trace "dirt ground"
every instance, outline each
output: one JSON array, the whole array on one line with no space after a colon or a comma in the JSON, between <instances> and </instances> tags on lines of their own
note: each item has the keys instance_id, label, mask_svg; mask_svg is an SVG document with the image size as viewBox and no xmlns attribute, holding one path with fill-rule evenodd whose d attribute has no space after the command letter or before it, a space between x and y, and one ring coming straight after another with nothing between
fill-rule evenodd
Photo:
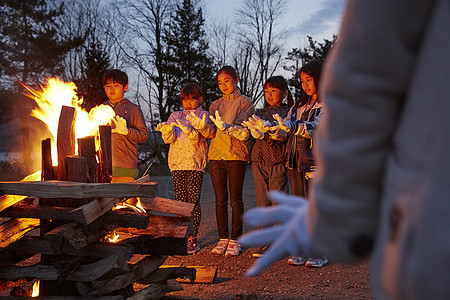
<instances>
[{"instance_id":1,"label":"dirt ground","mask_svg":"<svg viewBox=\"0 0 450 300\"><path fill-rule=\"evenodd\" d=\"M218 240L215 216L214 194L209 174L205 174L202 189L201 203L202 211L202 219L199 231L199 242L202 249L194 255L168 257L165 264L169 265L200 266L218 266L217 276L212 284L182 284L184 290L167 294L163 299L372 299L369 283L369 268L368 263L349 266L338 264L330 264L320 269L308 268L303 266L299 267L288 265L286 259L275 264L261 275L254 277L246 277L245 272L255 261L251 254L257 249L244 249L243 253L237 257L216 256L210 252ZM243 196L246 210L255 206L255 191L251 169L247 169ZM170 177L152 177L152 180L158 181L158 194L163 197L173 198L170 182ZM244 233L252 229L244 225Z\"/></svg>"}]
</instances>

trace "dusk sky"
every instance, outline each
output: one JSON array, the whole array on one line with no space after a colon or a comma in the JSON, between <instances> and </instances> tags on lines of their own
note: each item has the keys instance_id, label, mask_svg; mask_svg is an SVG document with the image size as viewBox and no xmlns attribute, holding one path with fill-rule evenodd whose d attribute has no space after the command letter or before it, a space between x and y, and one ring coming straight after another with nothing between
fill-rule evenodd
<instances>
[{"instance_id":1,"label":"dusk sky","mask_svg":"<svg viewBox=\"0 0 450 300\"><path fill-rule=\"evenodd\" d=\"M338 34L340 24L345 3L345 0L288 0L288 8L280 28L285 29L282 38L286 40L287 51L293 48L301 48L305 46L307 40L306 36L311 35L316 42L321 42L325 39L331 40L333 34ZM205 8L206 20L218 18L220 20L232 16L234 12L244 0L205 0Z\"/></svg>"}]
</instances>

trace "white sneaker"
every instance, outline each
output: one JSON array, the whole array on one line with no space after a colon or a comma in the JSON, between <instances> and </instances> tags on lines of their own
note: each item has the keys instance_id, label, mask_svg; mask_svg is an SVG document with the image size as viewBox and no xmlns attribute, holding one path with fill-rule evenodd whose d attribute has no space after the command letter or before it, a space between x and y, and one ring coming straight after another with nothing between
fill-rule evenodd
<instances>
[{"instance_id":1,"label":"white sneaker","mask_svg":"<svg viewBox=\"0 0 450 300\"><path fill-rule=\"evenodd\" d=\"M295 256L290 256L287 262L291 265L298 266L304 265L308 258L307 257Z\"/></svg>"},{"instance_id":2,"label":"white sneaker","mask_svg":"<svg viewBox=\"0 0 450 300\"><path fill-rule=\"evenodd\" d=\"M327 264L328 262L327 256L322 258L310 258L306 261L305 266L309 267L313 267L320 268Z\"/></svg>"},{"instance_id":3,"label":"white sneaker","mask_svg":"<svg viewBox=\"0 0 450 300\"><path fill-rule=\"evenodd\" d=\"M228 244L228 246L225 255L230 256L236 256L240 255L241 247L241 245L235 240L230 240L230 242Z\"/></svg>"},{"instance_id":4,"label":"white sneaker","mask_svg":"<svg viewBox=\"0 0 450 300\"><path fill-rule=\"evenodd\" d=\"M227 239L220 239L215 248L213 248L212 253L215 254L219 255L223 255L227 249L229 242L229 240Z\"/></svg>"}]
</instances>

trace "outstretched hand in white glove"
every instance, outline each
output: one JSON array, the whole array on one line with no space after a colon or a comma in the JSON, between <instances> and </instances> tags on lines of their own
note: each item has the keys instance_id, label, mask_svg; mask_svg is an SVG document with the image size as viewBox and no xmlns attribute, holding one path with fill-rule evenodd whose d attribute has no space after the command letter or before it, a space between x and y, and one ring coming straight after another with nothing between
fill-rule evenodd
<instances>
[{"instance_id":1,"label":"outstretched hand in white glove","mask_svg":"<svg viewBox=\"0 0 450 300\"><path fill-rule=\"evenodd\" d=\"M247 129L239 126L230 126L227 131L228 134L240 140L244 140L248 138L249 137L249 133Z\"/></svg>"},{"instance_id":2,"label":"outstretched hand in white glove","mask_svg":"<svg viewBox=\"0 0 450 300\"><path fill-rule=\"evenodd\" d=\"M112 122L115 124L115 128L111 130L111 132L120 134L125 135L129 134L128 133L127 123L125 119L117 115L112 118Z\"/></svg>"},{"instance_id":3,"label":"outstretched hand in white glove","mask_svg":"<svg viewBox=\"0 0 450 300\"><path fill-rule=\"evenodd\" d=\"M254 126L261 132L265 133L269 131L270 130L272 125L270 121L267 121L262 119L256 115L254 114L251 118L253 121Z\"/></svg>"},{"instance_id":4,"label":"outstretched hand in white glove","mask_svg":"<svg viewBox=\"0 0 450 300\"><path fill-rule=\"evenodd\" d=\"M281 118L278 114L274 114L276 115L273 115L274 119L278 122L278 125L274 126L271 127L272 130L275 130L280 129L287 132L290 132L292 125L290 121L286 121Z\"/></svg>"},{"instance_id":5,"label":"outstretched hand in white glove","mask_svg":"<svg viewBox=\"0 0 450 300\"><path fill-rule=\"evenodd\" d=\"M168 134L172 132L174 127L175 123L170 123L170 124L166 122L162 122L158 124L155 130L158 131L159 131L164 134Z\"/></svg>"},{"instance_id":6,"label":"outstretched hand in white glove","mask_svg":"<svg viewBox=\"0 0 450 300\"><path fill-rule=\"evenodd\" d=\"M291 255L298 256L308 255L310 246L308 233L306 226L306 215L308 208L308 203L304 198L297 196L290 196L280 192L270 191L268 195L270 199L279 205L267 207L254 208L245 213L244 217L244 221L252 227L266 227L266 228L248 233L242 236L239 241L243 246L250 247L261 247L270 244L270 247L265 251L263 256L257 259L255 263L246 273L247 276L254 276L260 273L275 262Z\"/></svg>"},{"instance_id":7,"label":"outstretched hand in white glove","mask_svg":"<svg viewBox=\"0 0 450 300\"><path fill-rule=\"evenodd\" d=\"M200 130L204 129L206 126L206 114L203 114L201 119L193 113L195 112L190 112L190 114L186 115L186 118L195 129Z\"/></svg>"},{"instance_id":8,"label":"outstretched hand in white glove","mask_svg":"<svg viewBox=\"0 0 450 300\"><path fill-rule=\"evenodd\" d=\"M230 125L222 121L221 117L220 116L218 111L216 109L215 114L215 118L212 116L211 115L209 116L210 118L214 123L219 130L225 130L230 127Z\"/></svg>"},{"instance_id":9,"label":"outstretched hand in white glove","mask_svg":"<svg viewBox=\"0 0 450 300\"><path fill-rule=\"evenodd\" d=\"M182 130L185 134L189 134L192 129L192 126L180 121L181 120L176 120L176 123L174 123L174 126L176 126Z\"/></svg>"}]
</instances>

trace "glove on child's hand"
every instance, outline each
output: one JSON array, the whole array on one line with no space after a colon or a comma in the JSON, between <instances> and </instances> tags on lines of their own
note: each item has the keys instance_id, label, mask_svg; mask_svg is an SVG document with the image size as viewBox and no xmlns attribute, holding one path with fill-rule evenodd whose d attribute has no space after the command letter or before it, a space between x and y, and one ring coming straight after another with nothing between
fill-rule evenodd
<instances>
[{"instance_id":1,"label":"glove on child's hand","mask_svg":"<svg viewBox=\"0 0 450 300\"><path fill-rule=\"evenodd\" d=\"M249 136L248 130L245 128L238 126L231 126L227 129L227 133L232 136L240 140L246 140Z\"/></svg>"},{"instance_id":2,"label":"glove on child's hand","mask_svg":"<svg viewBox=\"0 0 450 300\"><path fill-rule=\"evenodd\" d=\"M212 116L210 116L210 118L214 123L219 130L225 130L230 127L230 125L222 121L221 117L220 116L218 111L216 109L215 114L215 118Z\"/></svg>"},{"instance_id":3,"label":"glove on child's hand","mask_svg":"<svg viewBox=\"0 0 450 300\"><path fill-rule=\"evenodd\" d=\"M164 134L168 134L172 132L174 127L175 123L168 124L167 122L163 122L158 124L155 130L158 131L159 131Z\"/></svg>"},{"instance_id":4,"label":"glove on child's hand","mask_svg":"<svg viewBox=\"0 0 450 300\"><path fill-rule=\"evenodd\" d=\"M173 125L176 126L180 128L185 134L189 134L192 129L192 126L189 125L180 121L181 120L176 120L176 124Z\"/></svg>"},{"instance_id":5,"label":"glove on child's hand","mask_svg":"<svg viewBox=\"0 0 450 300\"><path fill-rule=\"evenodd\" d=\"M117 115L112 119L112 121L115 125L115 128L111 130L113 132L124 135L127 135L128 133L127 123L125 119Z\"/></svg>"},{"instance_id":6,"label":"glove on child's hand","mask_svg":"<svg viewBox=\"0 0 450 300\"><path fill-rule=\"evenodd\" d=\"M259 131L264 133L268 132L271 128L271 122L269 121L264 120L254 114L251 118L253 121L254 125Z\"/></svg>"},{"instance_id":7,"label":"glove on child's hand","mask_svg":"<svg viewBox=\"0 0 450 300\"><path fill-rule=\"evenodd\" d=\"M246 272L247 276L255 276L274 263L290 255L298 256L303 255L309 255L310 242L306 226L306 217L308 209L308 203L304 198L296 196L290 196L280 192L271 191L267 194L271 200L278 203L278 205L250 209L244 216L244 221L252 227L265 227L264 229L253 231L242 236L239 241L243 246L250 247L254 247L270 245L261 258L258 258L253 266ZM266 227L270 225L274 225L271 227Z\"/></svg>"},{"instance_id":8,"label":"glove on child's hand","mask_svg":"<svg viewBox=\"0 0 450 300\"><path fill-rule=\"evenodd\" d=\"M250 128L249 127L251 135L256 139L260 139L264 138L264 133L260 131L256 128L252 128L254 127Z\"/></svg>"},{"instance_id":9,"label":"glove on child's hand","mask_svg":"<svg viewBox=\"0 0 450 300\"><path fill-rule=\"evenodd\" d=\"M271 127L271 130L275 130L280 129L287 132L290 132L292 128L292 125L290 121L286 121L281 118L278 114L274 114L276 115L273 115L274 119L278 122L278 125Z\"/></svg>"},{"instance_id":10,"label":"glove on child's hand","mask_svg":"<svg viewBox=\"0 0 450 300\"><path fill-rule=\"evenodd\" d=\"M195 129L200 130L204 129L206 126L206 114L203 114L201 119L192 112L189 113L191 114L186 115L186 118Z\"/></svg>"}]
</instances>

